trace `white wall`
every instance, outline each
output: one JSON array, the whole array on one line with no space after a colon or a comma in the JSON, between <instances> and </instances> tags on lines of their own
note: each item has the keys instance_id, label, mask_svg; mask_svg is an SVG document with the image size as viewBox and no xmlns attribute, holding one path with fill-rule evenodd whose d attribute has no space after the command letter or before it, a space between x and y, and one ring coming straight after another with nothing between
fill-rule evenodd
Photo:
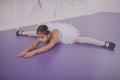
<instances>
[{"instance_id":1,"label":"white wall","mask_svg":"<svg viewBox=\"0 0 120 80\"><path fill-rule=\"evenodd\" d=\"M0 0L0 30L6 29L7 28L11 28L12 26L16 26L17 24L17 18L15 5L15 1L13 0Z\"/></svg>"},{"instance_id":2,"label":"white wall","mask_svg":"<svg viewBox=\"0 0 120 80\"><path fill-rule=\"evenodd\" d=\"M98 12L120 12L120 0L88 0L88 6L87 11L88 9L87 14L92 14Z\"/></svg>"},{"instance_id":3,"label":"white wall","mask_svg":"<svg viewBox=\"0 0 120 80\"><path fill-rule=\"evenodd\" d=\"M119 3L120 5L120 0L0 0L0 30L4 30L13 28L18 27L26 26L27 25L38 24L44 22L51 21L55 20L68 18L77 16L88 15L98 12L120 12L120 8Z\"/></svg>"},{"instance_id":4,"label":"white wall","mask_svg":"<svg viewBox=\"0 0 120 80\"><path fill-rule=\"evenodd\" d=\"M27 1L23 0L18 0L18 5L17 3L18 7L18 26L28 25L40 23L48 21L56 20L61 19L72 17L81 15L82 13L83 15L82 5L83 7L83 0L25 0Z\"/></svg>"}]
</instances>

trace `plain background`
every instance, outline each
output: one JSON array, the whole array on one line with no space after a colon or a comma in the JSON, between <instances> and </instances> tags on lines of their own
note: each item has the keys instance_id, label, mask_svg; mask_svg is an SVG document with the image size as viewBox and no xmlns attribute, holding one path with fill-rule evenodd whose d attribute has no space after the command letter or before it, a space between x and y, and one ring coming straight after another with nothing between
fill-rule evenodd
<instances>
[{"instance_id":1,"label":"plain background","mask_svg":"<svg viewBox=\"0 0 120 80\"><path fill-rule=\"evenodd\" d=\"M14 28L25 26L36 24L38 24L50 21L59 20L63 19L68 18L79 16L88 15L100 12L120 12L120 8L119 3L120 5L120 0L0 0L0 31L3 30Z\"/></svg>"}]
</instances>

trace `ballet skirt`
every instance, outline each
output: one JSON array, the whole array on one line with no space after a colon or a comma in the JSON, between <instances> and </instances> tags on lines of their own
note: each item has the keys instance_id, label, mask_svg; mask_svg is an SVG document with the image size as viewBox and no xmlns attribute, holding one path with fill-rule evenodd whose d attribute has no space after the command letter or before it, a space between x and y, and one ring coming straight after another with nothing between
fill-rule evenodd
<instances>
[{"instance_id":1,"label":"ballet skirt","mask_svg":"<svg viewBox=\"0 0 120 80\"><path fill-rule=\"evenodd\" d=\"M60 31L59 38L59 42L63 43L64 44L70 44L74 43L76 39L80 34L79 30L78 30L71 24L64 23L56 22L50 22L45 24L48 26L48 30L51 31L55 29L58 29Z\"/></svg>"}]
</instances>

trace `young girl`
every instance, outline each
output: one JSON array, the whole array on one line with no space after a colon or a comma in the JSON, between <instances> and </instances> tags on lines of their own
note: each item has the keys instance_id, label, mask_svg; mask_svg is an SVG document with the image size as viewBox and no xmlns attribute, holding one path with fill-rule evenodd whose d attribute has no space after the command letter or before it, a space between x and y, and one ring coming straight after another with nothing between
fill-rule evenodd
<instances>
[{"instance_id":1,"label":"young girl","mask_svg":"<svg viewBox=\"0 0 120 80\"><path fill-rule=\"evenodd\" d=\"M37 36L37 39L30 45L24 50L20 53L19 52L18 57L30 57L36 54L42 53L52 48L53 47L59 42L66 44L71 44L76 42L79 43L84 43L91 44L99 46L108 48L109 49L114 49L115 47L115 43L106 41L102 41L91 38L86 37L82 37L80 36L80 32L73 26L69 24L63 23L53 22L55 23L48 23L44 25L40 25L37 30L38 31L31 31L27 32L20 30L19 30L15 33L19 36L22 35L33 36ZM47 45L38 49L34 49L41 43L48 43Z\"/></svg>"}]
</instances>

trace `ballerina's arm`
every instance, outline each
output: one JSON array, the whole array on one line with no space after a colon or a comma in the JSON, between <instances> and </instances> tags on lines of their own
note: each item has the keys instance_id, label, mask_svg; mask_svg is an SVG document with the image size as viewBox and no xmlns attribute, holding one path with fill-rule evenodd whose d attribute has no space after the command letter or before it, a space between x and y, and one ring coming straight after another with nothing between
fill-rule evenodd
<instances>
[{"instance_id":1,"label":"ballerina's arm","mask_svg":"<svg viewBox=\"0 0 120 80\"><path fill-rule=\"evenodd\" d=\"M57 39L53 38L54 39L50 39L52 40L48 43L49 44L45 46L35 50L29 52L24 55L24 57L30 57L36 54L42 53L49 50L50 49L54 47L57 42Z\"/></svg>"}]
</instances>

